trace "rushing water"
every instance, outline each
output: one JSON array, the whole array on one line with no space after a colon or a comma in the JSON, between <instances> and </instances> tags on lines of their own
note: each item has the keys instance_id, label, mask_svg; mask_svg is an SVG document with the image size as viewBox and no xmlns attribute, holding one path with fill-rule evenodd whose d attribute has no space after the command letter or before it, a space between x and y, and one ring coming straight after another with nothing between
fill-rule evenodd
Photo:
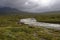
<instances>
[{"instance_id":1,"label":"rushing water","mask_svg":"<svg viewBox=\"0 0 60 40\"><path fill-rule=\"evenodd\" d=\"M56 29L60 30L60 24L56 24L50 23L38 22L37 21L35 18L25 18L27 19L22 19L19 21L25 24L28 24L30 26L36 26L34 27L38 26L36 27L42 27L49 28Z\"/></svg>"},{"instance_id":2,"label":"rushing water","mask_svg":"<svg viewBox=\"0 0 60 40\"><path fill-rule=\"evenodd\" d=\"M34 26L42 27L49 28L56 29L60 30L60 24L56 24L48 23L41 22L38 22L30 24L27 25Z\"/></svg>"}]
</instances>

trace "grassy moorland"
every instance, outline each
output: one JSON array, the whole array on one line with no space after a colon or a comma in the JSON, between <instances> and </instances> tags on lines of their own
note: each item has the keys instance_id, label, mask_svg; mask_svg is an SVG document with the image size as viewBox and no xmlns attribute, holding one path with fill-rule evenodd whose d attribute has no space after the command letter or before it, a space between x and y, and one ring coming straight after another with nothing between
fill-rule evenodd
<instances>
[{"instance_id":1,"label":"grassy moorland","mask_svg":"<svg viewBox=\"0 0 60 40\"><path fill-rule=\"evenodd\" d=\"M41 27L40 28L36 27L32 27L27 25L21 24L19 24L19 20L23 18L32 18L33 17L37 19L38 21L43 22L57 23L60 23L60 15L5 15L3 16L4 15L0 16L0 40L60 40L60 30L48 29Z\"/></svg>"}]
</instances>

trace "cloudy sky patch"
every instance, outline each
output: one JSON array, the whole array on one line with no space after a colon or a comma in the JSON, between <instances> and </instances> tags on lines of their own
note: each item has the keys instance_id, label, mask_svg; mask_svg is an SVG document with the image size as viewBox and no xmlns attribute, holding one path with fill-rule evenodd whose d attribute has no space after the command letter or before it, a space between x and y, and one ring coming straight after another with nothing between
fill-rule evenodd
<instances>
[{"instance_id":1,"label":"cloudy sky patch","mask_svg":"<svg viewBox=\"0 0 60 40\"><path fill-rule=\"evenodd\" d=\"M60 0L0 0L0 7L8 7L15 8L21 11L34 12L40 12L53 11L60 10Z\"/></svg>"}]
</instances>

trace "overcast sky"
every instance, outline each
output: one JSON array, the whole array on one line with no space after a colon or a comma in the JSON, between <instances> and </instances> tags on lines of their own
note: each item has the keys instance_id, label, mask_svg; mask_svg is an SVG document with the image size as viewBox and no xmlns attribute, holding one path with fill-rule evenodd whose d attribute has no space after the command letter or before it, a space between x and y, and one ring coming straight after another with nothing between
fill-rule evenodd
<instances>
[{"instance_id":1,"label":"overcast sky","mask_svg":"<svg viewBox=\"0 0 60 40\"><path fill-rule=\"evenodd\" d=\"M8 7L15 8L21 11L34 12L40 12L53 11L60 10L60 0L0 0L0 7Z\"/></svg>"}]
</instances>

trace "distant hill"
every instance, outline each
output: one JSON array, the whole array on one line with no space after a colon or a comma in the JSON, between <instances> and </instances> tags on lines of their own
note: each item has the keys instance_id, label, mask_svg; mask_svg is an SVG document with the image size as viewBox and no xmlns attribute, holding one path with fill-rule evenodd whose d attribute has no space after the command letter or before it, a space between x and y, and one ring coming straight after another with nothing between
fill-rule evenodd
<instances>
[{"instance_id":1,"label":"distant hill","mask_svg":"<svg viewBox=\"0 0 60 40\"><path fill-rule=\"evenodd\" d=\"M12 14L16 14L19 13L17 14L25 13L14 8L6 7L2 7L4 8L0 8L0 15Z\"/></svg>"},{"instance_id":2,"label":"distant hill","mask_svg":"<svg viewBox=\"0 0 60 40\"><path fill-rule=\"evenodd\" d=\"M0 12L17 12L18 10L13 8L7 7L2 7L4 8L0 8Z\"/></svg>"},{"instance_id":3,"label":"distant hill","mask_svg":"<svg viewBox=\"0 0 60 40\"><path fill-rule=\"evenodd\" d=\"M49 12L37 13L33 13L23 12L18 10L14 8L7 7L3 7L1 8L0 9L0 15L12 14L30 14L28 15L33 14L34 15L38 14L42 15L40 14L44 15L53 14L60 14L60 11L53 11Z\"/></svg>"}]
</instances>

